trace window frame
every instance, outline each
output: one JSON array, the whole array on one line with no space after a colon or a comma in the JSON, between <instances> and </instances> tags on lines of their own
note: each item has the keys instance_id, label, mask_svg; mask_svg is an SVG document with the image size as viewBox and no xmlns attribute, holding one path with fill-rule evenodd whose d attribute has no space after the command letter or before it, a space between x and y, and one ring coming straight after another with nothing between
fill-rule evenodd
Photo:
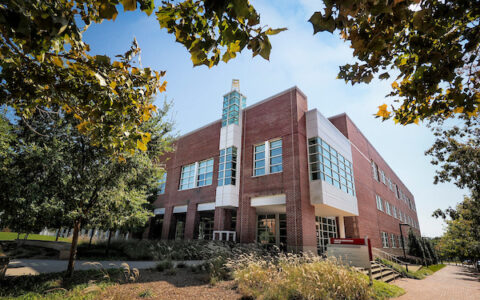
<instances>
[{"instance_id":1,"label":"window frame","mask_svg":"<svg viewBox=\"0 0 480 300\"><path fill-rule=\"evenodd\" d=\"M213 176L215 162L213 156L212 158L208 158L203 160L192 163L186 164L181 167L180 178L179 182L178 191L190 190L191 189L204 187L212 185L214 180L213 181L214 174ZM206 172L205 175L209 174L207 173L212 173L211 181L209 184L205 184L200 186L198 186L199 179L198 181L200 163L209 161L212 160L212 171L210 172ZM194 169L193 175L193 187L188 187L190 182L188 182L187 187L188 188L181 188L183 187L181 186L186 184L182 184L182 181L184 172L184 168L185 168L193 165ZM205 169L208 169L208 162L207 165ZM206 177L205 180L202 180L206 182ZM189 178L192 177L192 176L189 176Z\"/></svg>"},{"instance_id":2,"label":"window frame","mask_svg":"<svg viewBox=\"0 0 480 300\"><path fill-rule=\"evenodd\" d=\"M275 138L262 142L263 143L254 144L252 153L253 153L252 177L257 177L281 173L283 172L283 138ZM271 158L277 158L280 157L282 162L272 165L271 162ZM271 156L271 150L275 150L277 149L281 149L281 153L279 155ZM271 148L271 144L278 141L282 142L280 147ZM281 170L279 171L271 172L271 166L272 167L281 166ZM264 153L263 158L256 159L256 155L260 153ZM261 161L265 161L262 167L257 167L256 164ZM257 170L263 170L263 174L256 174ZM257 147L260 147L263 146L263 151L257 151Z\"/></svg>"},{"instance_id":3,"label":"window frame","mask_svg":"<svg viewBox=\"0 0 480 300\"><path fill-rule=\"evenodd\" d=\"M158 182L158 190L157 195L161 195L165 194L166 190L167 175L167 171L163 171L165 172L162 175L162 176Z\"/></svg>"}]
</instances>

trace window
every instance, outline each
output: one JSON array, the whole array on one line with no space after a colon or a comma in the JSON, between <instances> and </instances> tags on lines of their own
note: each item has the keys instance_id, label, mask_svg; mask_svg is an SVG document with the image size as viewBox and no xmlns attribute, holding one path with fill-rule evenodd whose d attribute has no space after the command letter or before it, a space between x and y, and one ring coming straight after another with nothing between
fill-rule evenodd
<instances>
[{"instance_id":1,"label":"window","mask_svg":"<svg viewBox=\"0 0 480 300\"><path fill-rule=\"evenodd\" d=\"M388 185L389 189L393 192L394 191L393 188L393 184L390 178L387 178Z\"/></svg>"},{"instance_id":2,"label":"window","mask_svg":"<svg viewBox=\"0 0 480 300\"><path fill-rule=\"evenodd\" d=\"M236 185L236 172L237 152L237 148L233 146L228 148L220 150L218 182L218 186L227 185Z\"/></svg>"},{"instance_id":3,"label":"window","mask_svg":"<svg viewBox=\"0 0 480 300\"><path fill-rule=\"evenodd\" d=\"M187 165L182 167L182 169L180 181L180 190L186 190L184 189L194 188L195 184L195 168L196 164L194 162L193 164Z\"/></svg>"},{"instance_id":4,"label":"window","mask_svg":"<svg viewBox=\"0 0 480 300\"><path fill-rule=\"evenodd\" d=\"M207 160L205 160L198 163L197 181L197 185L195 186L199 187L203 186L210 185L212 184L213 172L213 158Z\"/></svg>"},{"instance_id":5,"label":"window","mask_svg":"<svg viewBox=\"0 0 480 300\"><path fill-rule=\"evenodd\" d=\"M383 203L381 198L377 195L376 194L376 199L377 209L381 211L383 211Z\"/></svg>"},{"instance_id":6,"label":"window","mask_svg":"<svg viewBox=\"0 0 480 300\"><path fill-rule=\"evenodd\" d=\"M396 248L396 238L394 234L391 234L391 248Z\"/></svg>"},{"instance_id":7,"label":"window","mask_svg":"<svg viewBox=\"0 0 480 300\"><path fill-rule=\"evenodd\" d=\"M281 139L279 140L271 141L270 144L270 173L274 173L281 172L282 170L282 141Z\"/></svg>"},{"instance_id":8,"label":"window","mask_svg":"<svg viewBox=\"0 0 480 300\"><path fill-rule=\"evenodd\" d=\"M246 102L246 98L242 95L236 91L234 91L224 96L222 116L222 127L227 125L234 124L239 124L239 119L240 109L244 109Z\"/></svg>"},{"instance_id":9,"label":"window","mask_svg":"<svg viewBox=\"0 0 480 300\"><path fill-rule=\"evenodd\" d=\"M270 214L266 215L258 215L257 236L257 241L262 244L268 244L275 245L276 243L276 215L274 214Z\"/></svg>"},{"instance_id":10,"label":"window","mask_svg":"<svg viewBox=\"0 0 480 300\"><path fill-rule=\"evenodd\" d=\"M353 196L355 196L353 166L351 162L320 138L318 137L308 139L309 155L310 179L313 180L318 180L320 179L336 187Z\"/></svg>"},{"instance_id":11,"label":"window","mask_svg":"<svg viewBox=\"0 0 480 300\"><path fill-rule=\"evenodd\" d=\"M396 218L397 218L397 208L393 205L392 206L393 217Z\"/></svg>"},{"instance_id":12,"label":"window","mask_svg":"<svg viewBox=\"0 0 480 300\"><path fill-rule=\"evenodd\" d=\"M390 204L388 201L385 201L385 212L389 215L391 215Z\"/></svg>"},{"instance_id":13,"label":"window","mask_svg":"<svg viewBox=\"0 0 480 300\"><path fill-rule=\"evenodd\" d=\"M196 187L200 187L212 184L213 176L213 158L198 162L183 166L181 174L179 190L183 190L190 189Z\"/></svg>"},{"instance_id":14,"label":"window","mask_svg":"<svg viewBox=\"0 0 480 300\"><path fill-rule=\"evenodd\" d=\"M335 217L325 217L315 216L316 221L317 243L318 252L321 253L325 252L330 238L337 238L337 226Z\"/></svg>"},{"instance_id":15,"label":"window","mask_svg":"<svg viewBox=\"0 0 480 300\"><path fill-rule=\"evenodd\" d=\"M164 172L162 175L162 176L159 181L158 190L158 194L163 194L165 193L166 183L167 176L167 172Z\"/></svg>"},{"instance_id":16,"label":"window","mask_svg":"<svg viewBox=\"0 0 480 300\"><path fill-rule=\"evenodd\" d=\"M402 247L402 236L399 235L398 238L398 246L401 247Z\"/></svg>"},{"instance_id":17,"label":"window","mask_svg":"<svg viewBox=\"0 0 480 300\"><path fill-rule=\"evenodd\" d=\"M385 184L386 186L386 178L385 174L383 170L380 170L380 174L381 182Z\"/></svg>"},{"instance_id":18,"label":"window","mask_svg":"<svg viewBox=\"0 0 480 300\"><path fill-rule=\"evenodd\" d=\"M376 181L379 181L378 170L378 168L374 161L372 160L371 162L373 177Z\"/></svg>"},{"instance_id":19,"label":"window","mask_svg":"<svg viewBox=\"0 0 480 300\"><path fill-rule=\"evenodd\" d=\"M387 233L385 232L381 232L381 234L382 244L383 248L389 248L389 238Z\"/></svg>"},{"instance_id":20,"label":"window","mask_svg":"<svg viewBox=\"0 0 480 300\"><path fill-rule=\"evenodd\" d=\"M394 186L394 192L397 199L399 199L399 190L397 185L395 183Z\"/></svg>"},{"instance_id":21,"label":"window","mask_svg":"<svg viewBox=\"0 0 480 300\"><path fill-rule=\"evenodd\" d=\"M254 176L259 176L267 174L282 172L283 168L282 149L282 142L281 138L276 140L268 141L264 143L254 146Z\"/></svg>"}]
</instances>

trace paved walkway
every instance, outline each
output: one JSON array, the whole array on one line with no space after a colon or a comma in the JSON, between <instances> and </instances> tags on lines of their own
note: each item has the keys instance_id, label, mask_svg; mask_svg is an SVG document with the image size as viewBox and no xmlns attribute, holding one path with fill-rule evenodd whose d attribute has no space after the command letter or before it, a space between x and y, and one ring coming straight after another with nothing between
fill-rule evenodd
<instances>
[{"instance_id":1,"label":"paved walkway","mask_svg":"<svg viewBox=\"0 0 480 300\"><path fill-rule=\"evenodd\" d=\"M32 259L15 259L9 262L6 276L31 275L36 275L42 273L61 272L67 270L68 260L54 260ZM131 268L144 269L154 268L159 261L92 261L78 260L75 264L75 270L99 269L101 264L101 268L120 268L122 263L127 263ZM203 261L185 261L185 265L195 265L203 263ZM172 262L175 264L179 262Z\"/></svg>"},{"instance_id":2,"label":"paved walkway","mask_svg":"<svg viewBox=\"0 0 480 300\"><path fill-rule=\"evenodd\" d=\"M427 299L442 300L459 299L464 300L471 299L480 300L480 274L475 272L472 268L446 265L446 267L429 276L422 280L408 279L404 278L394 281L393 284L402 287L407 293L404 295L395 299L403 300L412 299L418 300Z\"/></svg>"}]
</instances>

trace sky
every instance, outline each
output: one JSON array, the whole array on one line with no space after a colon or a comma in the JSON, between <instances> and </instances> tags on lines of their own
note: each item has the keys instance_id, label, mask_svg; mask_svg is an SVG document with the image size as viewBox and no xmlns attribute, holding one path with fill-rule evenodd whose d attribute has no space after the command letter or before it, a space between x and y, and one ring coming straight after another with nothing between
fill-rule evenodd
<instances>
[{"instance_id":1,"label":"sky","mask_svg":"<svg viewBox=\"0 0 480 300\"><path fill-rule=\"evenodd\" d=\"M247 96L247 106L294 86L299 87L308 97L309 108L316 108L327 117L346 112L414 195L422 235L432 237L441 235L444 229L444 222L431 217L433 211L438 208L444 209L459 202L467 192L450 183L432 184L436 169L424 153L434 142L434 135L424 124L403 126L395 124L391 121L382 122L374 117L380 104L391 103L393 99L385 98L391 88L391 81L373 81L369 84L351 85L336 78L340 66L354 61L349 44L342 41L337 34L321 33L314 35L312 27L307 21L313 13L321 8L321 1L253 0L252 4L260 14L262 24L274 27L288 27L287 31L271 37L272 49L269 62L258 56L253 59L250 51L246 49L234 59L210 69L204 66L193 68L188 51L180 44L175 42L174 36L161 29L153 13L150 17L140 12L122 12L122 8L118 7L120 13L115 20L92 25L84 34L85 40L90 46L93 54L105 54L112 56L123 53L129 48L132 41L136 38L142 51L141 58L142 66L166 71L167 91L158 96L157 105L165 99L173 101L172 117L176 124L175 129L178 134L183 134L221 118L222 95L230 91L232 79L239 79L241 92Z\"/></svg>"}]
</instances>

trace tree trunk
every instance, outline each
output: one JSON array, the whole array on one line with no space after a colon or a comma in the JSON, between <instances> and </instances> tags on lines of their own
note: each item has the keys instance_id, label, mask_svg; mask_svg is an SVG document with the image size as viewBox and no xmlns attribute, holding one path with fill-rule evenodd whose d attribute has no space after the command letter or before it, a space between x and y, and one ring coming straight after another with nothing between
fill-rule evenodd
<instances>
[{"instance_id":1,"label":"tree trunk","mask_svg":"<svg viewBox=\"0 0 480 300\"><path fill-rule=\"evenodd\" d=\"M29 233L26 233L24 239L25 240L27 240Z\"/></svg>"},{"instance_id":2,"label":"tree trunk","mask_svg":"<svg viewBox=\"0 0 480 300\"><path fill-rule=\"evenodd\" d=\"M58 241L61 229L59 228L57 232L55 241L57 242Z\"/></svg>"},{"instance_id":3,"label":"tree trunk","mask_svg":"<svg viewBox=\"0 0 480 300\"><path fill-rule=\"evenodd\" d=\"M105 255L108 256L109 254L109 250L112 234L112 230L109 230L109 235L107 244L106 249Z\"/></svg>"},{"instance_id":4,"label":"tree trunk","mask_svg":"<svg viewBox=\"0 0 480 300\"><path fill-rule=\"evenodd\" d=\"M94 235L95 231L94 227L93 229L92 227L92 231L90 236L89 245L88 247L90 248L92 243L92 239Z\"/></svg>"},{"instance_id":5,"label":"tree trunk","mask_svg":"<svg viewBox=\"0 0 480 300\"><path fill-rule=\"evenodd\" d=\"M20 234L18 231L17 236L17 240L19 240Z\"/></svg>"},{"instance_id":6,"label":"tree trunk","mask_svg":"<svg viewBox=\"0 0 480 300\"><path fill-rule=\"evenodd\" d=\"M79 233L81 226L81 221L82 220L78 219L74 221L73 235L70 250L70 256L68 264L67 272L66 277L72 277L74 269L74 265L76 257L77 246L78 242Z\"/></svg>"}]
</instances>

